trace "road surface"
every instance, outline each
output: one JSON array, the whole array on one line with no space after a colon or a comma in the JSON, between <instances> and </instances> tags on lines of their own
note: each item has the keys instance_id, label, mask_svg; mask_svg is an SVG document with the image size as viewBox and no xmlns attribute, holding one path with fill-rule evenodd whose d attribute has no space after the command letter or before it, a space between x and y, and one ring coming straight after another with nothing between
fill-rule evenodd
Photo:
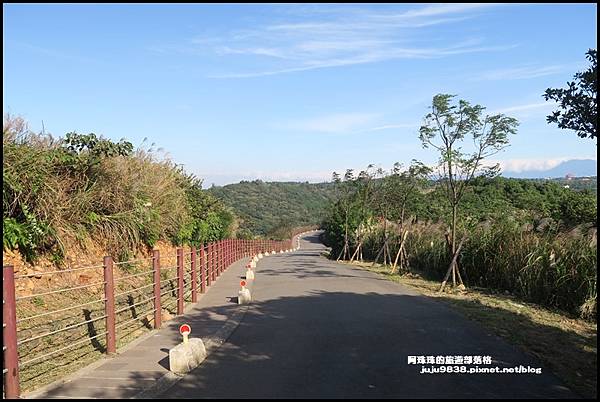
<instances>
[{"instance_id":1,"label":"road surface","mask_svg":"<svg viewBox=\"0 0 600 402\"><path fill-rule=\"evenodd\" d=\"M253 303L239 326L224 344L199 366L161 396L168 398L438 398L531 398L576 397L540 364L441 302L422 296L407 288L360 269L328 260L321 255L327 250L319 241L317 233L301 239L301 249L291 254L279 254L259 260L253 291ZM430 368L432 364L408 364L409 356L492 356L492 364L465 365L466 369L478 367L522 367L542 368L542 374L421 374L422 367Z\"/></svg>"}]
</instances>

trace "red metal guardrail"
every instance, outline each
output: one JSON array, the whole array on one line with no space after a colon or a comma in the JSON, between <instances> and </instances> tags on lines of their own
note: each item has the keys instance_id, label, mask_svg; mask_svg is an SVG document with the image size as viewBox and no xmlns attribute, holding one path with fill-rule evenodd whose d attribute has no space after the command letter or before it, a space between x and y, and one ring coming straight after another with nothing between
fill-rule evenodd
<instances>
[{"instance_id":1,"label":"red metal guardrail","mask_svg":"<svg viewBox=\"0 0 600 402\"><path fill-rule=\"evenodd\" d=\"M38 272L16 276L12 265L3 266L3 356L4 398L18 398L20 394L19 373L23 368L49 357L84 344L105 339L106 347L97 346L106 354L116 353L118 341L118 330L137 321L149 326L152 320L154 330L162 326L162 311L171 303L163 303L171 294L175 299L177 315L183 314L186 298L192 303L197 302L198 290L202 295L214 283L224 270L237 260L263 252L295 248L297 236L304 230L296 230L291 239L285 241L229 239L212 242L197 248L192 246L188 251L178 247L176 254L161 256L160 250L153 250L151 257L133 260L114 262L111 256L104 257L103 264L46 272ZM103 270L103 281L45 291L32 295L16 296L16 283L20 280L57 275L59 284L64 282L64 276L74 272L95 271L99 277L99 269ZM42 297L61 294L85 289L100 289L103 297L91 301L37 314L18 317L18 303L27 301L41 303ZM103 315L93 318L89 312L84 321L71 323L61 328L51 330L38 335L28 334L29 328L20 335L20 325L37 319L46 325L54 325L61 320L52 319L53 315L100 303L104 303ZM67 345L54 350L43 349L43 354L30 358L31 353L18 353L27 345L35 341L44 342L50 337L60 333ZM115 266L130 266L134 264L149 265L150 269L123 276L121 270L115 270ZM78 328L87 325L88 334L75 342L69 340L64 333ZM128 285L124 280L145 277L149 284L124 290L118 287ZM104 320L104 331L97 333L95 326ZM146 304L150 308L140 313L135 308ZM73 313L69 313L60 319L77 317ZM175 276L169 278L169 270L176 270ZM134 318L120 318L130 312ZM168 262L174 259L177 263L170 267ZM166 260L167 264L161 265L161 257ZM135 297L141 298L136 302Z\"/></svg>"}]
</instances>

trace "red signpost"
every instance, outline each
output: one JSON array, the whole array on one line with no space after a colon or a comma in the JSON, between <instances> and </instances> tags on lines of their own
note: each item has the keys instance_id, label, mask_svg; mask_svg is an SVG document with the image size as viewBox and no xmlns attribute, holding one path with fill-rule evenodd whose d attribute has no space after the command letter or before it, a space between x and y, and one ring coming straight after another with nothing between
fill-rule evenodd
<instances>
[{"instance_id":1,"label":"red signpost","mask_svg":"<svg viewBox=\"0 0 600 402\"><path fill-rule=\"evenodd\" d=\"M187 334L191 333L191 327L187 324L183 324L179 327L179 331L181 335L185 334L186 332Z\"/></svg>"}]
</instances>

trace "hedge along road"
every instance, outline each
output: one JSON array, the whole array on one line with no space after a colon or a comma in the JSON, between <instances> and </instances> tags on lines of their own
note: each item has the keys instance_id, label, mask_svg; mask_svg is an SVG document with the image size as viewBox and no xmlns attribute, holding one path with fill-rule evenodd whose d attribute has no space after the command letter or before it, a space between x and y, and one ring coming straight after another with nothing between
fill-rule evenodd
<instances>
[{"instance_id":1,"label":"hedge along road","mask_svg":"<svg viewBox=\"0 0 600 402\"><path fill-rule=\"evenodd\" d=\"M242 322L225 343L199 366L161 396L169 398L240 398L247 397L282 398L313 397L332 398L459 398L526 398L577 397L539 363L440 302L428 298L367 271L330 261L321 255L327 249L319 242L318 233L303 237L299 251L266 257L258 262L252 296L254 300ZM524 367L541 368L541 374L519 374L465 373L421 374L422 367L431 368L432 364L408 364L408 356L492 356L492 364L464 365L467 370L477 367Z\"/></svg>"}]
</instances>

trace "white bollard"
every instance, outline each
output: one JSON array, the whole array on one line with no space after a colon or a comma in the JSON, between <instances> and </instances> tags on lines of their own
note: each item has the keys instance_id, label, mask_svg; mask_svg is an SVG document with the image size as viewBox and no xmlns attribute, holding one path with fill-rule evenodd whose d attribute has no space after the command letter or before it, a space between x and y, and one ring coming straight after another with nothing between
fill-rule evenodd
<instances>
[{"instance_id":1,"label":"white bollard","mask_svg":"<svg viewBox=\"0 0 600 402\"><path fill-rule=\"evenodd\" d=\"M252 269L248 268L246 271L246 277L245 275L246 280L254 280L254 271Z\"/></svg>"},{"instance_id":2,"label":"white bollard","mask_svg":"<svg viewBox=\"0 0 600 402\"><path fill-rule=\"evenodd\" d=\"M177 345L173 348L169 350L169 370L180 375L186 374L198 366L206 358L207 352L202 340L198 338L189 339L188 336L191 332L191 326L184 324L180 326L179 331L183 337L183 342Z\"/></svg>"},{"instance_id":3,"label":"white bollard","mask_svg":"<svg viewBox=\"0 0 600 402\"><path fill-rule=\"evenodd\" d=\"M198 366L206 358L206 350L202 340L199 338L192 338L186 343L182 343L169 350L169 367L171 372L178 374L186 374Z\"/></svg>"},{"instance_id":4,"label":"white bollard","mask_svg":"<svg viewBox=\"0 0 600 402\"><path fill-rule=\"evenodd\" d=\"M238 305L250 303L251 299L251 295L249 289L245 288L246 282L241 280L240 285L241 283L241 288L239 292L238 293Z\"/></svg>"}]
</instances>

